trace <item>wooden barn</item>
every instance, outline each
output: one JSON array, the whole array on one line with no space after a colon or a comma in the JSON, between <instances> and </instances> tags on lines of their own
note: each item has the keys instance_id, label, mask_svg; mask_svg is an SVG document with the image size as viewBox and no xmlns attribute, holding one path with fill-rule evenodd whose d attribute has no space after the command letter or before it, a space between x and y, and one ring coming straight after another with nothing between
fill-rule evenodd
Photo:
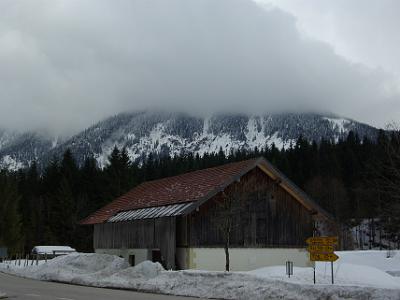
<instances>
[{"instance_id":1,"label":"wooden barn","mask_svg":"<svg viewBox=\"0 0 400 300\"><path fill-rule=\"evenodd\" d=\"M320 207L292 182L263 158L259 158L224 165L192 172L181 175L143 183L86 218L81 224L94 226L94 248L96 252L123 256L133 265L145 260L160 261L167 269L200 269L225 270L225 256L224 247L229 237L229 248L231 270L248 270L264 266L285 264L287 260L292 260L297 267L311 265L305 247L305 240L314 234L318 235L327 234L333 223L329 214Z\"/></svg>"}]
</instances>

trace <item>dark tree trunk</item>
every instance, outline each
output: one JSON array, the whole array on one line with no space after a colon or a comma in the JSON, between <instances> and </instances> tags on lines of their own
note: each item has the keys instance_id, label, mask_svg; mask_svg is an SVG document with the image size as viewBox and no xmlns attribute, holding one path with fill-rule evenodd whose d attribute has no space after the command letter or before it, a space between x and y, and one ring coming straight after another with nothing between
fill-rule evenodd
<instances>
[{"instance_id":1,"label":"dark tree trunk","mask_svg":"<svg viewBox=\"0 0 400 300\"><path fill-rule=\"evenodd\" d=\"M225 241L224 246L226 262L225 267L225 269L228 273L230 270L230 258L229 251L230 243L230 239L232 223L231 217L226 220L225 237Z\"/></svg>"},{"instance_id":2,"label":"dark tree trunk","mask_svg":"<svg viewBox=\"0 0 400 300\"><path fill-rule=\"evenodd\" d=\"M230 264L229 247L229 232L227 238L226 236L226 241L224 246L226 262L225 270L228 271L230 271Z\"/></svg>"}]
</instances>

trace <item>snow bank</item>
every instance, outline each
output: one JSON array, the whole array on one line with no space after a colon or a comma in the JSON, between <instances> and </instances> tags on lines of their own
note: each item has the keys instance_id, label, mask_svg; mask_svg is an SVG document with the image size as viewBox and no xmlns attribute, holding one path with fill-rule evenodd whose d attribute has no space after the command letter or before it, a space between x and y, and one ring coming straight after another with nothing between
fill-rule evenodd
<instances>
[{"instance_id":1,"label":"snow bank","mask_svg":"<svg viewBox=\"0 0 400 300\"><path fill-rule=\"evenodd\" d=\"M400 299L400 289L387 289L369 286L352 286L350 282L344 283L345 277L340 285L321 284L317 285L303 283L301 278L310 279L310 268L296 268L295 273L300 279L293 278L293 282L287 282L280 274L284 273L283 267L266 268L252 272L234 272L230 273L222 272L192 271L165 271L160 264L147 261L130 268L124 259L114 256L102 254L72 254L55 258L42 265L23 268L14 268L13 265L0 264L0 270L12 274L36 279L58 281L100 287L120 288L141 291L166 294L207 298L232 299L297 299ZM301 272L305 273L300 276Z\"/></svg>"},{"instance_id":2,"label":"snow bank","mask_svg":"<svg viewBox=\"0 0 400 300\"><path fill-rule=\"evenodd\" d=\"M400 289L400 278L396 277L400 272L400 251L393 251L394 256L390 258L386 257L386 251L373 251L337 251L339 258L334 264L334 278L336 284L344 285L370 286L371 287ZM304 284L308 284L313 283L313 268L294 268L294 274L290 279L284 274L286 273L285 266L277 266L263 268L248 272L249 273L260 277L299 283ZM317 283L327 284L331 283L331 264L328 262L316 262L316 277Z\"/></svg>"},{"instance_id":3,"label":"snow bank","mask_svg":"<svg viewBox=\"0 0 400 300\"><path fill-rule=\"evenodd\" d=\"M391 251L391 257L387 258L387 250L368 250L360 251L340 251L336 252L340 258L338 262L341 263L347 263L351 264L364 265L376 268L385 272L400 272L400 251L396 250Z\"/></svg>"},{"instance_id":4,"label":"snow bank","mask_svg":"<svg viewBox=\"0 0 400 300\"><path fill-rule=\"evenodd\" d=\"M400 289L400 282L399 278L394 277L376 268L366 266L343 263L339 265L334 265L334 278L335 284L346 286L359 286L395 289ZM280 280L302 284L313 284L313 268L304 268L294 267L293 274L290 279L285 275L286 271L285 266L277 266L275 267L267 267L248 272L248 273L259 277ZM316 270L316 280L318 284L331 284L331 267L330 263L317 263Z\"/></svg>"},{"instance_id":5,"label":"snow bank","mask_svg":"<svg viewBox=\"0 0 400 300\"><path fill-rule=\"evenodd\" d=\"M111 275L129 266L127 262L122 258L111 255L106 255L74 253L71 254L57 257L50 260L46 263L42 263L37 266L19 267L12 264L0 264L0 270L12 274L35 279L53 281L69 282L79 284L85 284L90 281L94 282Z\"/></svg>"}]
</instances>

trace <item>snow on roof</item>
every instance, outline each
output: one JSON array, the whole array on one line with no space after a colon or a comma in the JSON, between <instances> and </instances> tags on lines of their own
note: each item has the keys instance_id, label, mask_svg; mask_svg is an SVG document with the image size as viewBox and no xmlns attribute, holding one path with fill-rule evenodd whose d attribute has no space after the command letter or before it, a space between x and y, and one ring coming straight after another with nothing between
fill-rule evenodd
<instances>
[{"instance_id":1,"label":"snow on roof","mask_svg":"<svg viewBox=\"0 0 400 300\"><path fill-rule=\"evenodd\" d=\"M55 251L56 253L57 254L63 254L67 253L76 252L76 250L75 249L70 247L71 246L36 246L32 249L32 253L39 254L54 254Z\"/></svg>"}]
</instances>

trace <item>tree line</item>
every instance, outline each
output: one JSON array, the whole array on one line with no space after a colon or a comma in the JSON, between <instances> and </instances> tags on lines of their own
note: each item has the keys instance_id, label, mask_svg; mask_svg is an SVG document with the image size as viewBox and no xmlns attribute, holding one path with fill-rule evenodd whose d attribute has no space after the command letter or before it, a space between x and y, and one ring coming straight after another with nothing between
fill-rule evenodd
<instances>
[{"instance_id":1,"label":"tree line","mask_svg":"<svg viewBox=\"0 0 400 300\"><path fill-rule=\"evenodd\" d=\"M188 153L173 157L148 154L140 163L131 161L126 150L115 147L108 158L108 164L104 169L99 168L96 160L92 157L87 158L80 167L69 149L59 159L55 158L41 171L34 161L28 169L15 172L4 170L0 171L0 246L6 246L12 251L30 251L34 245L69 245L81 251L92 251L92 229L88 226L80 226L78 222L109 202L142 182L256 157L263 156L308 193L324 208L332 214L341 225L349 227L354 226L364 219L377 219L394 242L399 241L400 231L400 136L397 131L388 132L380 131L376 140L361 139L351 131L346 139L334 142L326 140L311 143L302 137L285 149L279 149L273 144L262 149L255 148L251 151L235 151L226 155L222 149L216 153L205 153L202 157Z\"/></svg>"}]
</instances>

